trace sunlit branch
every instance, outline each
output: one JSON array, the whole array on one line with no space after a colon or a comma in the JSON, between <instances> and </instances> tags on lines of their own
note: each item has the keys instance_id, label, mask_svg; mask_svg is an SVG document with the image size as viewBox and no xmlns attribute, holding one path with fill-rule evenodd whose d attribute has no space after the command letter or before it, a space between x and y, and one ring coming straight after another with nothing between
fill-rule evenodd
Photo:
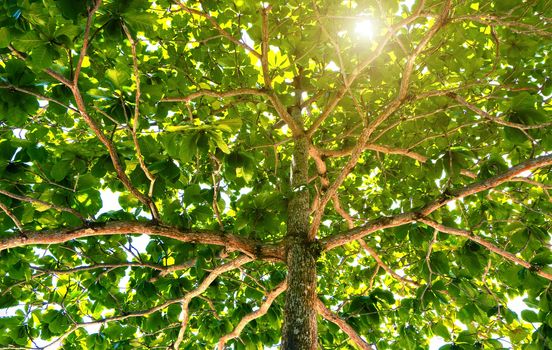
<instances>
[{"instance_id":1,"label":"sunlit branch","mask_svg":"<svg viewBox=\"0 0 552 350\"><path fill-rule=\"evenodd\" d=\"M421 295L420 300L423 302L425 294L430 287L431 287L432 283L433 276L435 272L433 270L431 266L431 256L434 246L437 242L437 241L439 230L435 229L431 240L428 245L427 251L424 259L429 272L428 277L428 279L424 289Z\"/></svg>"},{"instance_id":2,"label":"sunlit branch","mask_svg":"<svg viewBox=\"0 0 552 350\"><path fill-rule=\"evenodd\" d=\"M100 269L110 269L110 271L117 268L137 267L142 268L148 268L160 271L159 275L150 279L149 282L154 282L160 278L165 276L171 273L187 269L192 267L195 265L196 259L190 261L185 263L168 266L161 266L152 264L137 262L126 262L109 264L103 263L102 264L86 265L63 269L48 269L38 266L31 265L30 268L39 272L31 276L30 281L43 276L53 275L61 275L72 274L89 271ZM27 283L27 279L22 281L16 282L11 284L0 293L0 295L5 295L14 287Z\"/></svg>"},{"instance_id":3,"label":"sunlit branch","mask_svg":"<svg viewBox=\"0 0 552 350\"><path fill-rule=\"evenodd\" d=\"M182 304L183 310L183 318L178 336L174 344L174 348L178 350L183 339L187 325L189 315L188 314L188 306L190 301L194 298L198 296L206 290L217 277L224 273L237 268L253 260L252 258L244 255L230 262L213 269L209 275L201 282L197 288L189 292L179 300Z\"/></svg>"},{"instance_id":4,"label":"sunlit branch","mask_svg":"<svg viewBox=\"0 0 552 350\"><path fill-rule=\"evenodd\" d=\"M421 285L414 281L407 278L401 276L392 269L386 264L383 261L373 248L368 245L363 239L359 239L358 241L361 247L376 261L377 265L383 269L394 278L404 283L409 284L415 287L419 287Z\"/></svg>"},{"instance_id":5,"label":"sunlit branch","mask_svg":"<svg viewBox=\"0 0 552 350\"><path fill-rule=\"evenodd\" d=\"M151 172L146 165L140 147L137 136L137 130L139 123L139 118L140 114L139 107L141 95L140 80L140 75L135 41L127 27L123 21L122 26L123 30L130 44L133 63L133 68L135 79L136 88L135 95L135 107L131 132L140 167L150 182L148 196L152 199L156 177Z\"/></svg>"},{"instance_id":6,"label":"sunlit branch","mask_svg":"<svg viewBox=\"0 0 552 350\"><path fill-rule=\"evenodd\" d=\"M4 190L0 190L0 194L4 195L11 198L30 203L36 204L47 207L53 209L70 213L74 215L84 222L86 219L78 212L74 209L60 206L27 196L15 194Z\"/></svg>"},{"instance_id":7,"label":"sunlit branch","mask_svg":"<svg viewBox=\"0 0 552 350\"><path fill-rule=\"evenodd\" d=\"M152 216L155 220L159 220L159 214L155 203L147 196L141 193L131 182L125 172L116 149L112 142L103 132L100 127L91 117L88 113L84 100L78 87L78 74L75 74L73 82L68 80L59 74L48 69L43 70L48 74L64 84L71 90L79 112L89 126L100 141L107 149L118 177L125 187L128 190L143 204L151 211ZM85 33L79 59L80 64L82 65L82 61L87 54L88 44L88 32ZM100 5L101 0L97 0L94 7L89 12L87 26L89 26L94 13ZM20 59L26 59L23 54L12 48L12 53ZM79 64L77 64L77 71L80 72Z\"/></svg>"},{"instance_id":8,"label":"sunlit branch","mask_svg":"<svg viewBox=\"0 0 552 350\"><path fill-rule=\"evenodd\" d=\"M479 182L474 183L458 190L454 190L449 193L443 195L438 199L424 206L419 212L422 216L426 216L443 206L452 201L496 187L511 180L524 172L543 167L552 165L552 155L546 155L536 158L530 159L515 166L500 174Z\"/></svg>"},{"instance_id":9,"label":"sunlit branch","mask_svg":"<svg viewBox=\"0 0 552 350\"><path fill-rule=\"evenodd\" d=\"M270 72L268 59L269 43L268 15L271 9L270 5L261 9L262 22L261 35L262 33L261 44L261 63L263 74L264 85L270 89L272 86L272 80L270 76Z\"/></svg>"},{"instance_id":10,"label":"sunlit branch","mask_svg":"<svg viewBox=\"0 0 552 350\"><path fill-rule=\"evenodd\" d=\"M320 201L318 211L314 214L311 227L311 231L309 233L310 237L314 237L318 230L323 214L325 207L354 167L355 167L362 153L363 149L373 132L379 125L400 108L407 98L408 88L414 64L416 58L445 23L449 13L451 5L450 0L445 3L438 19L435 23L422 39L409 58L406 65L401 82L398 95L393 101L388 104L384 110L374 121L364 128L351 155L349 160L335 180L330 186Z\"/></svg>"},{"instance_id":11,"label":"sunlit branch","mask_svg":"<svg viewBox=\"0 0 552 350\"><path fill-rule=\"evenodd\" d=\"M347 223L349 229L352 229L354 226L354 218L346 211L342 208L341 203L337 194L336 194L332 200L333 205L334 209Z\"/></svg>"},{"instance_id":12,"label":"sunlit branch","mask_svg":"<svg viewBox=\"0 0 552 350\"><path fill-rule=\"evenodd\" d=\"M130 318L147 316L164 309L173 304L182 303L187 306L192 299L199 296L201 294L210 286L215 279L224 273L232 270L253 260L253 259L245 255L243 255L229 262L219 266L212 270L196 288L188 292L181 297L174 299L167 300L161 304L145 310L129 312L124 314L81 323L74 324L62 335L53 342L61 342L78 329L85 327L103 325L110 322L121 321Z\"/></svg>"},{"instance_id":13,"label":"sunlit branch","mask_svg":"<svg viewBox=\"0 0 552 350\"><path fill-rule=\"evenodd\" d=\"M315 132L328 116L332 113L346 93L350 85L352 85L355 80L368 66L382 54L384 49L388 43L400 29L419 18L424 5L423 6L423 0L415 13L399 22L388 30L386 34L380 42L374 52L366 59L362 62L348 75L347 84L342 85L332 100L327 105L322 113L313 123L309 128L306 135L311 136Z\"/></svg>"},{"instance_id":14,"label":"sunlit branch","mask_svg":"<svg viewBox=\"0 0 552 350\"><path fill-rule=\"evenodd\" d=\"M11 211L4 203L0 202L0 209L11 219L18 229L18 230L22 232L23 230L23 226L19 219L14 215Z\"/></svg>"},{"instance_id":15,"label":"sunlit branch","mask_svg":"<svg viewBox=\"0 0 552 350\"><path fill-rule=\"evenodd\" d=\"M224 226L222 220L218 203L219 192L220 180L221 182L220 172L222 167L222 163L213 153L210 156L214 164L214 168L212 174L213 190L213 194L212 207L217 221L221 230L224 230Z\"/></svg>"},{"instance_id":16,"label":"sunlit branch","mask_svg":"<svg viewBox=\"0 0 552 350\"><path fill-rule=\"evenodd\" d=\"M268 93L262 89L244 88L239 89L231 90L230 91L220 92L209 90L200 90L189 94L189 95L178 97L167 97L160 100L160 102L189 102L193 100L204 96L216 98L225 98L246 95L263 96L267 97Z\"/></svg>"},{"instance_id":17,"label":"sunlit branch","mask_svg":"<svg viewBox=\"0 0 552 350\"><path fill-rule=\"evenodd\" d=\"M262 30L266 35L262 44L262 49L265 54L260 54L252 48L232 36L219 26L215 19L207 13L187 7L182 3L178 1L178 5L185 11L191 14L195 14L203 17L209 20L214 27L226 38L250 51L253 55L261 61L263 72L263 78L265 82L266 90L245 88L233 90L225 92L217 92L206 90L202 90L183 97L170 97L162 99L161 102L188 102L196 98L203 96L207 96L221 98L231 97L241 95L249 95L266 96L271 102L278 115L290 128L294 136L299 136L304 134L304 130L298 126L288 112L286 107L281 101L274 91L270 88L270 78L267 55L268 53L268 16L269 8L262 8L262 14L263 18L262 20L263 26Z\"/></svg>"},{"instance_id":18,"label":"sunlit branch","mask_svg":"<svg viewBox=\"0 0 552 350\"><path fill-rule=\"evenodd\" d=\"M489 250L507 259L508 260L535 272L537 274L542 277L552 281L552 274L544 271L524 260L518 257L514 254L502 249L474 234L473 232L461 229L445 226L429 219L423 218L417 220L441 232L466 238L483 246Z\"/></svg>"},{"instance_id":19,"label":"sunlit branch","mask_svg":"<svg viewBox=\"0 0 552 350\"><path fill-rule=\"evenodd\" d=\"M364 149L378 152L386 154L392 154L405 156L413 159L418 161L422 163L426 162L428 158L425 156L409 149L396 148L383 145L373 144L366 144ZM319 153L324 156L329 157L340 157L348 155L352 153L355 147L349 147L342 149L336 150L322 149L318 149Z\"/></svg>"},{"instance_id":20,"label":"sunlit branch","mask_svg":"<svg viewBox=\"0 0 552 350\"><path fill-rule=\"evenodd\" d=\"M141 193L131 182L125 171L113 142L104 134L100 127L92 118L88 113L84 100L78 87L74 85L70 86L70 87L81 115L100 141L107 149L118 177L128 191L151 211L152 216L155 220L159 220L159 214L156 206L151 198Z\"/></svg>"},{"instance_id":21,"label":"sunlit branch","mask_svg":"<svg viewBox=\"0 0 552 350\"><path fill-rule=\"evenodd\" d=\"M80 75L83 62L85 57L86 57L89 43L89 38L90 30L95 12L97 11L101 4L102 0L94 0L94 4L92 8L88 9L88 13L87 20L83 37L83 42L79 58L76 65L74 74L73 79L72 86L77 86Z\"/></svg>"},{"instance_id":22,"label":"sunlit branch","mask_svg":"<svg viewBox=\"0 0 552 350\"><path fill-rule=\"evenodd\" d=\"M363 237L376 231L411 223L430 214L450 202L496 187L517 177L523 172L552 165L552 155L547 155L527 160L517 165L500 174L479 182L474 183L457 190L450 191L425 205L420 210L408 212L389 217L381 217L363 226L357 227L319 240L324 251L332 249Z\"/></svg>"},{"instance_id":23,"label":"sunlit branch","mask_svg":"<svg viewBox=\"0 0 552 350\"><path fill-rule=\"evenodd\" d=\"M430 140L442 137L450 136L464 128L476 125L483 125L489 122L487 121L470 121L456 126L445 131L441 133L436 134L428 135L414 143L414 144L409 145L409 149L412 149L417 147Z\"/></svg>"},{"instance_id":24,"label":"sunlit branch","mask_svg":"<svg viewBox=\"0 0 552 350\"><path fill-rule=\"evenodd\" d=\"M195 259L185 263L168 266L163 266L140 262L103 263L90 265L79 266L71 268L61 269L48 269L38 266L30 266L31 269L39 271L43 274L55 274L60 275L67 274L71 274L99 269L109 269L127 267L134 267L149 268L155 270L160 271L159 277L163 277L171 273L190 268L194 266L196 261ZM36 274L33 278L38 276Z\"/></svg>"},{"instance_id":25,"label":"sunlit branch","mask_svg":"<svg viewBox=\"0 0 552 350\"><path fill-rule=\"evenodd\" d=\"M264 244L254 240L224 232L204 230L181 230L177 228L143 222L121 221L95 224L89 227L83 227L53 230L25 232L25 236L19 236L7 237L0 239L0 250L30 245L47 244L57 244L80 238L95 236L110 235L143 234L151 236L161 236L185 242L225 246L230 250L240 251L247 255L259 259L280 260L284 257L281 245Z\"/></svg>"},{"instance_id":26,"label":"sunlit branch","mask_svg":"<svg viewBox=\"0 0 552 350\"><path fill-rule=\"evenodd\" d=\"M204 18L208 20L211 24L221 35L229 40L234 43L248 51L257 58L261 60L261 55L255 50L244 42L239 40L230 34L220 26L216 20L210 14L194 9L187 7L182 1L177 1L177 5L178 4L182 10L190 14L199 16Z\"/></svg>"},{"instance_id":27,"label":"sunlit branch","mask_svg":"<svg viewBox=\"0 0 552 350\"><path fill-rule=\"evenodd\" d=\"M288 125L291 130L293 135L297 137L301 137L305 132L302 127L301 127L295 122L293 118L289 113L285 105L283 104L274 91L271 91L268 96L271 102L279 117Z\"/></svg>"},{"instance_id":28,"label":"sunlit branch","mask_svg":"<svg viewBox=\"0 0 552 350\"><path fill-rule=\"evenodd\" d=\"M552 197L548 191L552 189L552 185L547 185L543 183L536 181L526 177L515 177L511 179L511 181L516 182L522 182L541 188L551 202L552 202Z\"/></svg>"},{"instance_id":29,"label":"sunlit branch","mask_svg":"<svg viewBox=\"0 0 552 350\"><path fill-rule=\"evenodd\" d=\"M270 307L274 301L280 294L286 290L287 286L286 281L283 281L270 292L266 296L264 301L257 310L244 316L237 325L234 330L220 338L218 345L218 350L224 350L225 345L228 341L238 337L241 333L247 324L254 320L263 316L267 313Z\"/></svg>"},{"instance_id":30,"label":"sunlit branch","mask_svg":"<svg viewBox=\"0 0 552 350\"><path fill-rule=\"evenodd\" d=\"M6 89L13 90L27 94L35 97L41 100L45 100L46 101L55 103L69 110L71 110L78 113L78 110L73 107L67 105L62 102L47 96L42 95L32 91L16 86L9 84L7 85L0 85L0 89Z\"/></svg>"},{"instance_id":31,"label":"sunlit branch","mask_svg":"<svg viewBox=\"0 0 552 350\"><path fill-rule=\"evenodd\" d=\"M498 16L494 14L477 14L473 15L464 15L451 18L451 22L460 22L468 20L476 22L487 25L491 25L494 24L498 26L506 27L514 32L522 34L529 34L541 36L546 37L552 37L552 32L546 30L538 27L532 24L525 23L517 21L508 20L508 18L504 16Z\"/></svg>"},{"instance_id":32,"label":"sunlit branch","mask_svg":"<svg viewBox=\"0 0 552 350\"><path fill-rule=\"evenodd\" d=\"M438 113L444 112L454 107L457 107L458 105L448 106L444 108L435 109L429 112L418 115L410 116L404 116L400 118L396 121L387 126L382 130L378 134L371 137L371 143L374 143L382 137L388 132L396 127L405 123L410 122L429 117L436 115ZM414 148L411 145L409 148L410 149Z\"/></svg>"},{"instance_id":33,"label":"sunlit branch","mask_svg":"<svg viewBox=\"0 0 552 350\"><path fill-rule=\"evenodd\" d=\"M532 125L528 125L507 121L497 117L491 115L487 112L470 103L460 96L456 94L450 94L449 96L464 106L468 108L478 115L498 124L518 129L522 131L532 129L538 129L547 127L552 126L552 122L538 124Z\"/></svg>"},{"instance_id":34,"label":"sunlit branch","mask_svg":"<svg viewBox=\"0 0 552 350\"><path fill-rule=\"evenodd\" d=\"M318 297L316 300L316 307L319 314L328 321L333 323L339 327L345 334L349 336L351 341L362 350L376 350L373 346L367 343L346 321L327 308L321 300Z\"/></svg>"},{"instance_id":35,"label":"sunlit branch","mask_svg":"<svg viewBox=\"0 0 552 350\"><path fill-rule=\"evenodd\" d=\"M48 68L43 70L45 71L44 72L56 80L69 87L72 85L72 82L59 73L56 72ZM10 44L8 47L13 55L19 59L24 61L25 59L26 61L26 55L16 49Z\"/></svg>"}]
</instances>

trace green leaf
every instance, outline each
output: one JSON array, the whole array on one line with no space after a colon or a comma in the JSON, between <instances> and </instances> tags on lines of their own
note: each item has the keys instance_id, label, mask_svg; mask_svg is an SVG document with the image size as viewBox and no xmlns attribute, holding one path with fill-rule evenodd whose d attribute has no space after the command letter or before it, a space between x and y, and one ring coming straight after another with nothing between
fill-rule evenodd
<instances>
[{"instance_id":1,"label":"green leaf","mask_svg":"<svg viewBox=\"0 0 552 350\"><path fill-rule=\"evenodd\" d=\"M450 332L446 326L441 323L436 323L431 326L431 328L432 332L436 335L441 337L446 340L449 340L450 338Z\"/></svg>"},{"instance_id":2,"label":"green leaf","mask_svg":"<svg viewBox=\"0 0 552 350\"><path fill-rule=\"evenodd\" d=\"M539 318L537 314L534 311L530 310L523 310L522 309L521 314L522 319L528 322L533 323L539 322Z\"/></svg>"},{"instance_id":3,"label":"green leaf","mask_svg":"<svg viewBox=\"0 0 552 350\"><path fill-rule=\"evenodd\" d=\"M130 79L130 73L127 67L122 66L118 66L118 67L112 69L108 69L105 74L106 77L113 83L116 88L122 88Z\"/></svg>"},{"instance_id":4,"label":"green leaf","mask_svg":"<svg viewBox=\"0 0 552 350\"><path fill-rule=\"evenodd\" d=\"M68 174L70 169L70 165L69 162L65 161L59 161L53 165L51 170L50 172L50 176L51 176L53 180L58 182L64 179Z\"/></svg>"},{"instance_id":5,"label":"green leaf","mask_svg":"<svg viewBox=\"0 0 552 350\"><path fill-rule=\"evenodd\" d=\"M14 40L14 47L19 50L27 52L37 47L47 44L44 40L39 37L37 33L33 31L29 31L24 34L16 40Z\"/></svg>"},{"instance_id":6,"label":"green leaf","mask_svg":"<svg viewBox=\"0 0 552 350\"><path fill-rule=\"evenodd\" d=\"M66 19L77 20L80 16L84 16L86 13L87 5L87 1L60 0L56 0L55 3L58 8Z\"/></svg>"},{"instance_id":7,"label":"green leaf","mask_svg":"<svg viewBox=\"0 0 552 350\"><path fill-rule=\"evenodd\" d=\"M231 132L235 132L239 131L242 125L242 120L238 118L234 119L226 119L217 121L215 124L217 128L223 131Z\"/></svg>"},{"instance_id":8,"label":"green leaf","mask_svg":"<svg viewBox=\"0 0 552 350\"><path fill-rule=\"evenodd\" d=\"M0 28L0 48L3 48L8 47L11 41L11 35L9 29L5 27L1 27L3 28Z\"/></svg>"},{"instance_id":9,"label":"green leaf","mask_svg":"<svg viewBox=\"0 0 552 350\"><path fill-rule=\"evenodd\" d=\"M57 53L53 47L49 44L45 45L41 45L33 48L31 58L32 62L35 67L40 68L46 67L52 64L52 61L57 57Z\"/></svg>"},{"instance_id":10,"label":"green leaf","mask_svg":"<svg viewBox=\"0 0 552 350\"><path fill-rule=\"evenodd\" d=\"M216 147L217 147L223 152L227 154L230 154L230 150L228 146L224 140L223 139L221 134L217 132L209 132L209 134L211 137L211 138L215 143Z\"/></svg>"}]
</instances>

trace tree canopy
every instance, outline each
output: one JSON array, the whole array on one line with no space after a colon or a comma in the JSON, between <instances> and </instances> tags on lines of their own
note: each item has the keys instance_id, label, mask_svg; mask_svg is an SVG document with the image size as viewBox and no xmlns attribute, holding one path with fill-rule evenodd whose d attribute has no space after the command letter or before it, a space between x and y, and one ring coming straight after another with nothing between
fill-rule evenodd
<instances>
[{"instance_id":1,"label":"tree canopy","mask_svg":"<svg viewBox=\"0 0 552 350\"><path fill-rule=\"evenodd\" d=\"M552 127L552 5L549 0L294 0L261 2L244 0L5 0L0 3L0 304L0 348L42 348L49 344L67 349L261 349L279 345L284 349L428 349L431 338L442 337L443 349L552 349L552 255L551 251ZM518 314L508 308L508 300L522 296L529 308ZM121 210L105 210L106 192L116 195Z\"/></svg>"}]
</instances>

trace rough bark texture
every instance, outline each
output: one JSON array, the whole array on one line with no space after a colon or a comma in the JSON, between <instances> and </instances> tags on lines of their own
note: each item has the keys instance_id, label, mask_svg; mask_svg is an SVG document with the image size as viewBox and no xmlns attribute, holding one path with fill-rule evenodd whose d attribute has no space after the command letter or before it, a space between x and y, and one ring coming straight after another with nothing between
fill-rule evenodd
<instances>
[{"instance_id":1,"label":"rough bark texture","mask_svg":"<svg viewBox=\"0 0 552 350\"><path fill-rule=\"evenodd\" d=\"M317 347L317 315L315 302L316 300L316 255L309 243L299 237L295 240L290 240L289 249L287 258L288 270L288 287L285 300L282 350L315 350Z\"/></svg>"},{"instance_id":2,"label":"rough bark texture","mask_svg":"<svg viewBox=\"0 0 552 350\"><path fill-rule=\"evenodd\" d=\"M295 137L295 147L293 156L291 184L292 188L292 195L288 207L287 238L287 255L286 260L288 268L288 287L285 300L282 349L287 350L315 350L317 342L316 281L316 263L317 255L316 243L308 238L309 230L309 194L307 186L308 182L308 157L309 145L306 136ZM291 113L296 123L302 126L300 108L294 107Z\"/></svg>"}]
</instances>

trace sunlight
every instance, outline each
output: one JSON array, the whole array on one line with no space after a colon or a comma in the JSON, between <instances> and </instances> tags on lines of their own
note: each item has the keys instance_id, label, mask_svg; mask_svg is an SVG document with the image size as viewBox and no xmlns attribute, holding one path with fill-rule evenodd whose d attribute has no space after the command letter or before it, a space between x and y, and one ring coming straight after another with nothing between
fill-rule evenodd
<instances>
[{"instance_id":1,"label":"sunlight","mask_svg":"<svg viewBox=\"0 0 552 350\"><path fill-rule=\"evenodd\" d=\"M372 38L374 33L374 30L372 21L367 19L363 19L363 20L357 23L355 27L355 33L364 38Z\"/></svg>"}]
</instances>

